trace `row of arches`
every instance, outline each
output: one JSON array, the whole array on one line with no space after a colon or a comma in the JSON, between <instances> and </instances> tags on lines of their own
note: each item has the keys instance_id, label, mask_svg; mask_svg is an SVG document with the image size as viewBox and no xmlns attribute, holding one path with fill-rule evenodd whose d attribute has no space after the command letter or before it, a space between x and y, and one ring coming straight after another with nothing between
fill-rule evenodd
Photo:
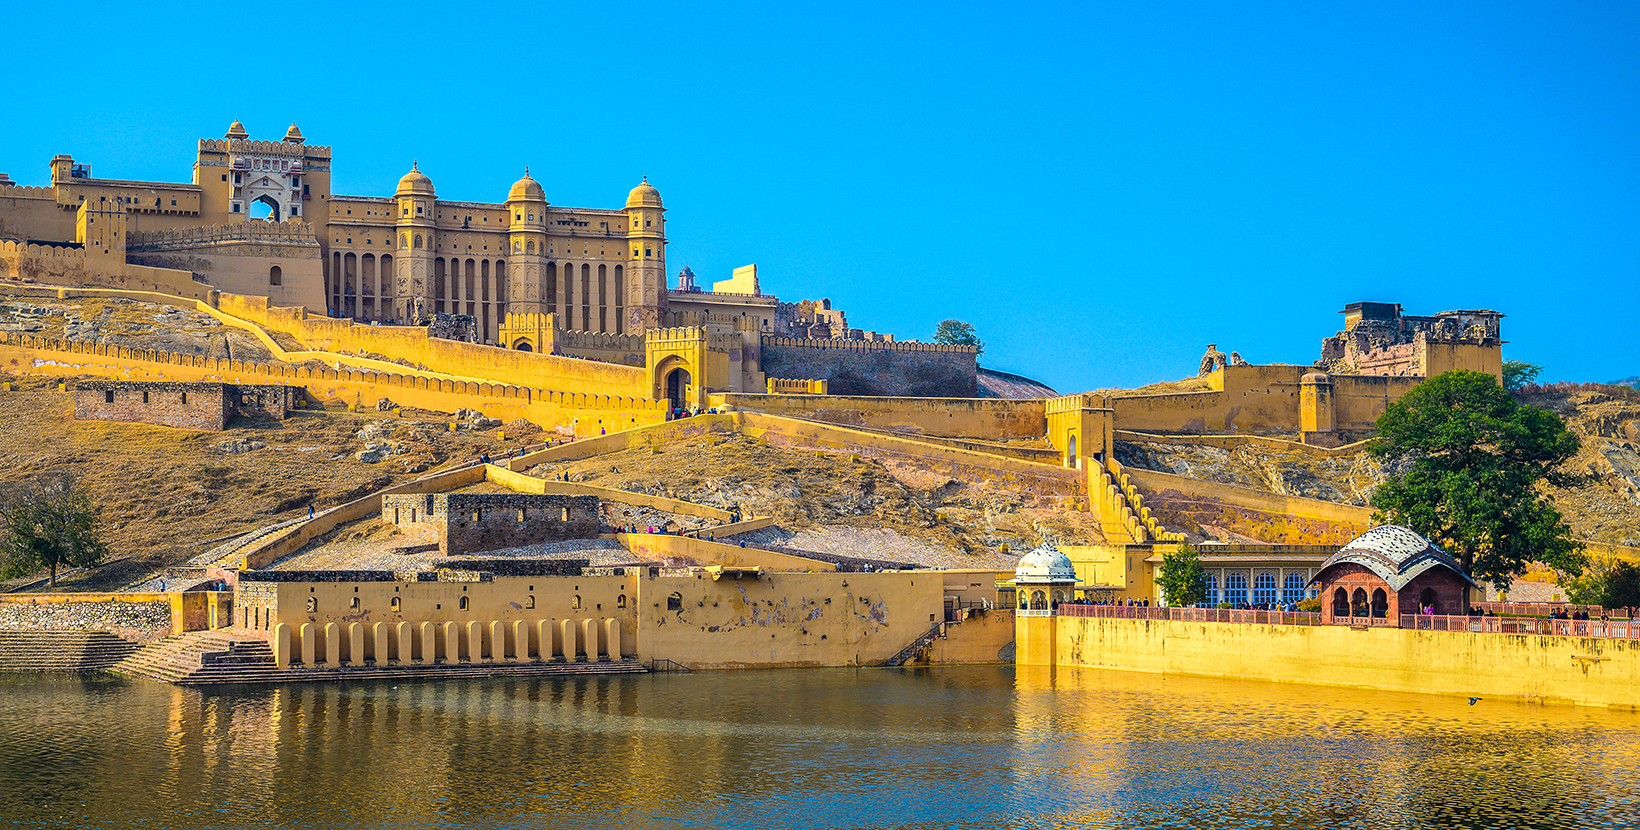
<instances>
[{"instance_id":1,"label":"row of arches","mask_svg":"<svg viewBox=\"0 0 1640 830\"><path fill-rule=\"evenodd\" d=\"M1358 587L1351 591L1344 587L1336 587L1332 594L1332 615L1336 617L1383 618L1388 615L1389 603L1389 594L1382 588L1376 588L1370 594L1362 587ZM1432 588L1424 588L1419 595L1419 608L1430 607L1433 614L1450 613L1441 608L1437 592Z\"/></svg>"}]
</instances>

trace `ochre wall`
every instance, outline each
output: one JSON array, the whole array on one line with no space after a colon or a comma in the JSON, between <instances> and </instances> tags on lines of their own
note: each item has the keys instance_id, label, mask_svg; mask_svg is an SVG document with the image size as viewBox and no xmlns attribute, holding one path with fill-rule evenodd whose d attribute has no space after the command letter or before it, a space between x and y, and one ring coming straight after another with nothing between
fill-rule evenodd
<instances>
[{"instance_id":1,"label":"ochre wall","mask_svg":"<svg viewBox=\"0 0 1640 830\"><path fill-rule=\"evenodd\" d=\"M1142 491L1145 505L1168 524L1177 525L1179 517L1188 517L1191 521L1219 525L1267 542L1298 544L1344 544L1371 527L1371 509L1274 493L1125 466L1124 471Z\"/></svg>"},{"instance_id":2,"label":"ochre wall","mask_svg":"<svg viewBox=\"0 0 1640 830\"><path fill-rule=\"evenodd\" d=\"M1013 662L1012 647L1015 635L1015 621L1012 609L992 609L979 613L970 614L962 622L946 625L944 637L934 639L928 654L927 662L931 664L976 664Z\"/></svg>"},{"instance_id":3,"label":"ochre wall","mask_svg":"<svg viewBox=\"0 0 1640 830\"><path fill-rule=\"evenodd\" d=\"M709 575L640 577L639 657L669 659L693 668L811 667L879 664L930 630L942 618L942 575L936 571L860 574L764 574L762 578L712 580ZM682 595L682 609L668 610L667 599L674 590Z\"/></svg>"},{"instance_id":4,"label":"ochre wall","mask_svg":"<svg viewBox=\"0 0 1640 830\"><path fill-rule=\"evenodd\" d=\"M1609 639L1419 631L1394 628L1355 630L1345 626L1287 626L1059 617L1019 619L1017 636L1024 639L1028 630L1057 622L1056 648L1049 656L1020 649L1020 664L1074 666L1367 688L1394 691L1600 705L1640 706L1640 641Z\"/></svg>"},{"instance_id":5,"label":"ochre wall","mask_svg":"<svg viewBox=\"0 0 1640 830\"><path fill-rule=\"evenodd\" d=\"M773 572L830 572L836 570L836 566L827 562L732 544L676 535L637 533L633 534L616 534L616 539L639 559L651 561L659 557L682 558L701 565L719 565L732 568L760 568Z\"/></svg>"},{"instance_id":6,"label":"ochre wall","mask_svg":"<svg viewBox=\"0 0 1640 830\"><path fill-rule=\"evenodd\" d=\"M995 439L1041 437L1047 429L1042 400L1010 400L959 398L854 397L827 395L779 395L740 393L711 395L712 405L729 404L739 409L793 418L804 418L845 425L947 437L977 437Z\"/></svg>"}]
</instances>

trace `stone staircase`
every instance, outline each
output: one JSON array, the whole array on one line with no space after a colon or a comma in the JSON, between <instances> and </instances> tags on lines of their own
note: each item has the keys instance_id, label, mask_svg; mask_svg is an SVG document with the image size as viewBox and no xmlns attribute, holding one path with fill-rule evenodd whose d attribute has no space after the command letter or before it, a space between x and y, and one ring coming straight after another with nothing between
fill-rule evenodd
<instances>
[{"instance_id":1,"label":"stone staircase","mask_svg":"<svg viewBox=\"0 0 1640 830\"><path fill-rule=\"evenodd\" d=\"M137 644L107 632L56 630L26 631L0 630L0 672L55 672L88 673L106 670L139 649Z\"/></svg>"},{"instance_id":2,"label":"stone staircase","mask_svg":"<svg viewBox=\"0 0 1640 830\"><path fill-rule=\"evenodd\" d=\"M504 676L574 676L645 673L649 670L634 660L591 662L469 663L425 665L366 665L329 668L295 666L281 670L277 665L270 645L264 640L227 631L188 632L148 645L110 668L117 673L185 686L385 679L442 679Z\"/></svg>"},{"instance_id":3,"label":"stone staircase","mask_svg":"<svg viewBox=\"0 0 1640 830\"><path fill-rule=\"evenodd\" d=\"M922 652L933 644L934 640L943 634L948 623L943 621L933 626L930 630L921 635L895 655L879 665L887 667L901 666L919 657Z\"/></svg>"}]
</instances>

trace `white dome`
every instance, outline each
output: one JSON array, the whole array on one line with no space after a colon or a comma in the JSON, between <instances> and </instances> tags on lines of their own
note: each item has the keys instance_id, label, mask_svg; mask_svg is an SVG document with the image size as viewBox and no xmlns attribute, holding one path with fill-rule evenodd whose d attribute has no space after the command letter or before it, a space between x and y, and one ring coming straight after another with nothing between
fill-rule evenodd
<instances>
[{"instance_id":1,"label":"white dome","mask_svg":"<svg viewBox=\"0 0 1640 830\"><path fill-rule=\"evenodd\" d=\"M1077 578L1074 567L1070 560L1053 545L1043 544L1022 557L1016 565L1015 583L1075 582Z\"/></svg>"}]
</instances>

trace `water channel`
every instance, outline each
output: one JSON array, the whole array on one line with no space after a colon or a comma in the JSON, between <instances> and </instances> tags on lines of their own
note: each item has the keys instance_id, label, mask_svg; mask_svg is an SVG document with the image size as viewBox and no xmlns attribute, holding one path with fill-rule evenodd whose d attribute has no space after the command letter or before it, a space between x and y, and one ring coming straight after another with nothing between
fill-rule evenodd
<instances>
[{"instance_id":1,"label":"water channel","mask_svg":"<svg viewBox=\"0 0 1640 830\"><path fill-rule=\"evenodd\" d=\"M783 670L589 678L313 685L204 692L107 677L0 675L0 823L20 827L311 828L469 827L594 828L979 828L1100 827L1555 828L1640 826L1640 714L1582 708L1095 671L966 667L916 670Z\"/></svg>"}]
</instances>

